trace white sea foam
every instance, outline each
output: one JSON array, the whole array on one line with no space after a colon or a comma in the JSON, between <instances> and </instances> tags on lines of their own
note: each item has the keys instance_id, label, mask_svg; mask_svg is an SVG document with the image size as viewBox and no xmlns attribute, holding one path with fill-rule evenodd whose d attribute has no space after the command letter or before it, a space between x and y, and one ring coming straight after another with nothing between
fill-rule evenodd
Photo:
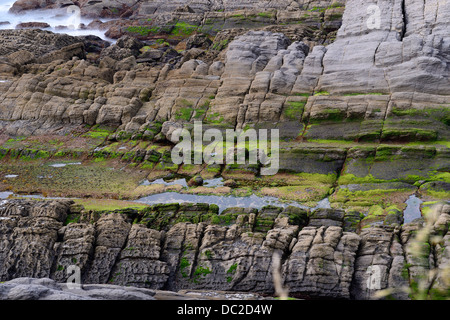
<instances>
[{"instance_id":1,"label":"white sea foam","mask_svg":"<svg viewBox=\"0 0 450 320\"><path fill-rule=\"evenodd\" d=\"M66 8L58 10L37 10L27 11L23 13L17 14L10 13L9 10L11 8L15 1L11 0L0 0L0 29L15 29L19 23L32 22L44 22L50 25L50 28L44 29L56 33L62 33L74 36L93 35L97 36L105 40L112 41L104 35L105 31L97 30L91 30L81 29L79 23L86 25L88 25L93 19L78 18L77 13L73 13ZM4 24L1 22L9 22L9 24ZM108 21L104 19L98 19L104 21Z\"/></svg>"}]
</instances>

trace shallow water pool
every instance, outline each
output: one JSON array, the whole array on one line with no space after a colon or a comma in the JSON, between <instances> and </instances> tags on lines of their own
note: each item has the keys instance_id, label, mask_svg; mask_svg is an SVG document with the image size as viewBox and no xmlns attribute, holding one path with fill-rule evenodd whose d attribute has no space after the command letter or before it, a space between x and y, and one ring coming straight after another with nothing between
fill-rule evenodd
<instances>
[{"instance_id":1,"label":"shallow water pool","mask_svg":"<svg viewBox=\"0 0 450 320\"><path fill-rule=\"evenodd\" d=\"M176 192L164 192L166 193L155 194L138 199L135 201L151 205L158 204L183 203L183 202L192 203L203 203L214 204L219 207L219 213L223 212L226 208L236 207L262 209L262 207L270 205L285 208L289 206L299 207L305 209L315 210L319 208L330 208L330 203L328 198L321 200L316 207L311 208L296 202L292 202L282 201L275 197L262 196L252 195L244 197L209 195L200 195L184 194Z\"/></svg>"}]
</instances>

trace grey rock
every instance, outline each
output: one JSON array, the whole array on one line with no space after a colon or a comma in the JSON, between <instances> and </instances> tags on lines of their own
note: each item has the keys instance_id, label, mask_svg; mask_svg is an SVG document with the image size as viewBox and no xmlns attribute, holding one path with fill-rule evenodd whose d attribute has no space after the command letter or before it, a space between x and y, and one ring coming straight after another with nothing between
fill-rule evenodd
<instances>
[{"instance_id":1,"label":"grey rock","mask_svg":"<svg viewBox=\"0 0 450 320\"><path fill-rule=\"evenodd\" d=\"M123 216L119 214L103 215L96 223L96 244L91 264L89 269L86 273L85 283L105 283L109 280L112 269L126 241L131 225L127 223Z\"/></svg>"},{"instance_id":2,"label":"grey rock","mask_svg":"<svg viewBox=\"0 0 450 320\"><path fill-rule=\"evenodd\" d=\"M291 293L301 293L306 295L349 298L356 254L360 240L359 236L353 233L342 232L342 228L334 226L327 227L307 227L300 231L290 256L283 265L283 271L286 276L285 283L290 289Z\"/></svg>"},{"instance_id":3,"label":"grey rock","mask_svg":"<svg viewBox=\"0 0 450 320\"><path fill-rule=\"evenodd\" d=\"M84 285L79 288L68 288L66 284L60 283L48 278L35 279L31 278L17 278L0 284L0 300L154 300L155 292L150 290L110 285Z\"/></svg>"},{"instance_id":4,"label":"grey rock","mask_svg":"<svg viewBox=\"0 0 450 320\"><path fill-rule=\"evenodd\" d=\"M7 55L20 50L26 50L32 53L37 57L50 52L61 49L67 46L82 42L75 37L63 34L56 34L49 31L34 29L29 29L27 30L0 30L1 39L0 42L1 44L0 55Z\"/></svg>"},{"instance_id":5,"label":"grey rock","mask_svg":"<svg viewBox=\"0 0 450 320\"><path fill-rule=\"evenodd\" d=\"M199 186L203 185L203 179L202 177L197 175L198 176L195 176L188 181L188 186L192 187L195 186Z\"/></svg>"},{"instance_id":6,"label":"grey rock","mask_svg":"<svg viewBox=\"0 0 450 320\"><path fill-rule=\"evenodd\" d=\"M321 208L314 211L310 218L308 226L336 226L343 227L343 221L345 214L345 210L333 209L327 209Z\"/></svg>"},{"instance_id":7,"label":"grey rock","mask_svg":"<svg viewBox=\"0 0 450 320\"><path fill-rule=\"evenodd\" d=\"M118 61L122 60L129 57L134 56L135 52L132 50L128 48L122 48L116 45L113 45L101 51L101 58L108 57Z\"/></svg>"},{"instance_id":8,"label":"grey rock","mask_svg":"<svg viewBox=\"0 0 450 320\"><path fill-rule=\"evenodd\" d=\"M198 48L207 49L211 46L212 42L206 35L199 35L195 34L188 39L186 43L186 50L188 50L194 48Z\"/></svg>"},{"instance_id":9,"label":"grey rock","mask_svg":"<svg viewBox=\"0 0 450 320\"><path fill-rule=\"evenodd\" d=\"M121 252L118 261L112 271L112 276L111 283L119 283L122 285L137 287L143 287L155 289L159 289L163 287L167 281L169 270L166 263L158 260L160 257L162 234L156 230L148 229L142 225L133 225L130 231L125 247Z\"/></svg>"}]
</instances>

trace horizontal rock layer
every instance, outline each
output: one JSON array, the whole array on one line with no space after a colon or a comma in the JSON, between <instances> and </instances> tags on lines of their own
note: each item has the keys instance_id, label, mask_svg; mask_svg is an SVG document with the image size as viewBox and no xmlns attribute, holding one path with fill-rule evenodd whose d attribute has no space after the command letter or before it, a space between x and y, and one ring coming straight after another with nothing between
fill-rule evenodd
<instances>
[{"instance_id":1,"label":"horizontal rock layer","mask_svg":"<svg viewBox=\"0 0 450 320\"><path fill-rule=\"evenodd\" d=\"M12 7L10 11L14 13L37 9L53 9L64 8L71 5L76 5L80 7L83 15L94 16L101 16L103 15L128 17L133 14L136 15L161 14L176 12L193 13L197 12L232 11L243 9L276 9L294 11L300 8L308 9L320 6L325 4L328 5L334 1L305 1L301 0L297 1L286 0L276 1L277 2L267 0L263 1L248 0L242 1L195 1L191 0L167 1L151 1L147 0L141 1L128 0L122 1L113 0L109 1L89 1L83 0L79 1L63 0L39 0L35 1L17 0ZM345 4L345 0L340 2Z\"/></svg>"}]
</instances>

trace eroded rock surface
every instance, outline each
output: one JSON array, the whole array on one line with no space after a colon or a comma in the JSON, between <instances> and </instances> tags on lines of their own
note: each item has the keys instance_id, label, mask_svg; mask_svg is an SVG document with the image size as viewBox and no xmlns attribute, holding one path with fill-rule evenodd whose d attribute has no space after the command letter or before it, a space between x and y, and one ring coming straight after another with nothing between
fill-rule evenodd
<instances>
[{"instance_id":1,"label":"eroded rock surface","mask_svg":"<svg viewBox=\"0 0 450 320\"><path fill-rule=\"evenodd\" d=\"M328 196L335 209L322 209L309 213L290 208L231 209L218 216L215 206L177 204L156 206L145 212L117 212L106 215L85 212L79 223L65 224L67 214L73 215L69 202L3 202L0 209L1 281L22 277L49 277L63 283L67 277L66 269L71 263L80 267L83 283L111 283L156 289L188 289L246 291L273 294L272 254L281 253L283 280L294 296L369 299L380 289L402 287L418 275L433 268L443 269L448 263L448 205L442 205L433 231L444 239L437 244L428 245L426 257L418 260L406 249L413 234L423 226L420 221L404 225L400 209L390 203L403 204L412 193L427 195L428 201L448 198L450 63L448 21L450 3L433 1L380 1L368 11L373 2L350 0L344 2L328 1L106 1L78 1L82 14L118 20L93 22L90 27L102 29L118 41L111 45L93 37L74 37L37 30L0 30L0 132L3 139L27 136L83 134L91 128L109 128L108 132L91 132L98 140L88 156L119 159L150 170L149 181L183 172L206 179L222 175L235 188L260 176L260 166L186 167L172 164L169 150L178 140L171 133L180 128L192 129L193 121L202 121L204 129L278 128L284 141L280 148L280 176L266 177L261 193L298 201L318 201ZM12 11L65 8L74 1L16 1ZM38 159L39 149L7 147L0 149L0 157ZM119 146L118 141L130 142L131 148ZM58 153L52 144L48 157ZM85 151L75 150L77 156Z\"/></svg>"},{"instance_id":2,"label":"eroded rock surface","mask_svg":"<svg viewBox=\"0 0 450 320\"><path fill-rule=\"evenodd\" d=\"M73 274L73 266L79 267L82 284L109 284L170 291L189 290L244 292L274 295L273 272L273 257L276 252L282 257L281 270L283 284L293 296L306 297L348 299L372 299L378 290L408 286L408 280L435 268L443 270L448 267L447 244L450 207L446 203L436 207L438 220L433 224L434 233L444 238L439 244L428 244L427 258L418 258L407 248L414 232L422 228L422 220L401 226L397 224L364 228L358 232L344 231L346 218L343 211L331 209L319 209L312 216L302 209L269 207L258 210L232 208L219 215L206 204L176 206L164 219L157 211L141 213L135 211L104 213L94 223L82 222L65 224L66 215L71 215L71 201L46 201L39 203L22 200L4 200L0 213L2 266L0 272L2 282L21 277L51 278L62 284ZM143 291L128 292L131 299L140 298ZM11 291L3 285L4 296L11 298ZM40 288L36 294L30 293L30 299L41 298ZM408 299L407 295L397 294L397 298Z\"/></svg>"},{"instance_id":3,"label":"eroded rock surface","mask_svg":"<svg viewBox=\"0 0 450 320\"><path fill-rule=\"evenodd\" d=\"M380 28L371 28L366 20L369 3L348 1L342 24L335 42L327 46L308 41L307 32L297 31L298 38L294 40L282 26L275 26L279 30L253 31L237 34L232 38L224 38L226 50L212 59L203 59L204 49L194 48L187 50L182 57L167 59L165 64L150 68L146 63L162 59L166 52L153 50L134 61L143 45L127 36L102 52L99 66L83 60L69 60L74 56L84 58L68 46L81 39L59 36L57 50L65 50L67 54L55 54L54 58L40 58L40 67L35 67L1 88L2 119L29 124L30 129L25 132L14 124L4 122L3 127L11 134L34 134L66 124L112 125L130 132L143 132L153 122L175 121L183 123L202 120L212 126L238 128L255 125L281 128L283 135L293 138L300 136L307 139L330 139L384 141L432 141L448 139L448 89L450 85L448 75L448 40L445 21L448 5L413 1L407 3L384 1L378 7L381 13ZM37 30L26 30L15 34L13 38L39 40L39 50L30 50L34 54L43 53L51 33ZM18 74L13 59L8 57L3 63L5 74ZM21 42L17 40L4 40L3 55L9 54L8 48L17 49ZM289 2L276 4L285 10L293 3ZM172 7L158 5L159 10L174 11ZM31 55L26 63L34 62ZM209 48L218 46L216 41Z\"/></svg>"}]
</instances>

